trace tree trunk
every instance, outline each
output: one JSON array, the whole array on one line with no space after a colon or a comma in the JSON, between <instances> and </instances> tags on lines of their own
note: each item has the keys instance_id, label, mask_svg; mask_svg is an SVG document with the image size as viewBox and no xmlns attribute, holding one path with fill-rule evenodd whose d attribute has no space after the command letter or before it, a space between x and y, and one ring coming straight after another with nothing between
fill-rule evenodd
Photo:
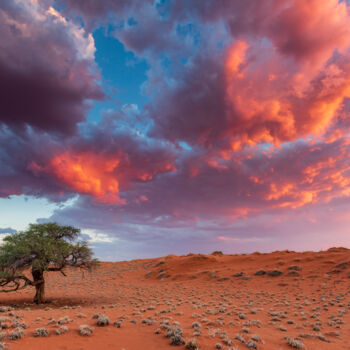
<instances>
[{"instance_id":1,"label":"tree trunk","mask_svg":"<svg viewBox=\"0 0 350 350\"><path fill-rule=\"evenodd\" d=\"M41 270L32 270L32 274L34 283L35 284L36 292L34 299L34 303L39 304L45 303L45 289L44 272Z\"/></svg>"}]
</instances>

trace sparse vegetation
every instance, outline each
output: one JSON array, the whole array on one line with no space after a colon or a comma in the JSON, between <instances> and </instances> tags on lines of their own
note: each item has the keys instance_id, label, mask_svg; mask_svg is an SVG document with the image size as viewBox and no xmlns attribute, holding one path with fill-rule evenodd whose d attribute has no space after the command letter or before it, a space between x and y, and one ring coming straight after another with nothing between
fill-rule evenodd
<instances>
[{"instance_id":1,"label":"sparse vegetation","mask_svg":"<svg viewBox=\"0 0 350 350\"><path fill-rule=\"evenodd\" d=\"M90 336L93 332L93 328L87 325L80 325L79 328L79 334L83 336Z\"/></svg>"},{"instance_id":2,"label":"sparse vegetation","mask_svg":"<svg viewBox=\"0 0 350 350\"><path fill-rule=\"evenodd\" d=\"M49 335L49 331L45 328L38 328L34 331L33 336L36 337L47 337Z\"/></svg>"}]
</instances>

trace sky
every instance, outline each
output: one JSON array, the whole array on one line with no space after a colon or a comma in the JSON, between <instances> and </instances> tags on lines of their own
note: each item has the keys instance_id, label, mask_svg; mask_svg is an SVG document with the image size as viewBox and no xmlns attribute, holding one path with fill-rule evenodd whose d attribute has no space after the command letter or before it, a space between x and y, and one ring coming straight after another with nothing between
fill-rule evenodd
<instances>
[{"instance_id":1,"label":"sky","mask_svg":"<svg viewBox=\"0 0 350 350\"><path fill-rule=\"evenodd\" d=\"M118 260L221 250L226 253L264 252L278 250L323 250L335 246L350 247L350 6L346 0L269 0L258 2L254 0L119 0L5 0L0 2L0 238L26 228L29 223L54 222L78 226L99 259Z\"/></svg>"}]
</instances>

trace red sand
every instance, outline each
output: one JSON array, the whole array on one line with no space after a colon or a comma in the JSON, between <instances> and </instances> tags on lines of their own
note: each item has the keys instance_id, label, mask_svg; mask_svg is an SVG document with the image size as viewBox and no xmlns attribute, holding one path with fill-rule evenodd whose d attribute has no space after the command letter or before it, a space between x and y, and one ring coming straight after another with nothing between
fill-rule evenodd
<instances>
[{"instance_id":1,"label":"red sand","mask_svg":"<svg viewBox=\"0 0 350 350\"><path fill-rule=\"evenodd\" d=\"M173 348L163 329L160 334L154 334L161 321L179 322L186 341L194 337L192 323L197 322L201 323L200 335L196 336L200 350L215 349L217 343L222 344L222 349L249 349L246 345L234 338L237 333L247 341L255 334L259 335L263 342L257 342L257 349L291 349L284 337L298 337L308 350L350 349L349 303L350 269L350 249L334 248L327 251L298 253L286 251L264 254L256 253L248 255L209 255L169 256L163 258L113 263L102 263L93 273L69 270L66 278L59 273L47 273L47 304L39 306L26 304L31 302L34 292L31 288L13 294L0 294L0 304L14 306L13 314L19 316L18 321L27 323L26 336L19 340L3 340L9 349L65 349L69 350L88 349L114 349L118 350L161 349ZM51 317L56 321L63 316L69 316L68 333L55 335L55 323L48 324ZM104 327L97 327L93 314L103 314L109 317L111 324ZM94 332L89 338L78 334L78 327L84 324L94 326ZM279 277L253 275L259 269L266 271L276 269L283 273ZM33 338L34 329L45 326L49 331L49 337ZM3 311L0 317L7 316L9 326L13 321L13 315ZM289 276L291 264L302 268ZM121 328L114 327L113 322L123 318ZM146 319L154 320L150 326L141 322ZM233 277L238 272L244 272L243 277ZM87 318L80 318L78 314L84 314ZM230 339L233 345L225 345ZM185 349L185 345L180 345L178 349ZM11 327L2 332L13 331ZM314 337L320 334L324 337Z\"/></svg>"}]
</instances>

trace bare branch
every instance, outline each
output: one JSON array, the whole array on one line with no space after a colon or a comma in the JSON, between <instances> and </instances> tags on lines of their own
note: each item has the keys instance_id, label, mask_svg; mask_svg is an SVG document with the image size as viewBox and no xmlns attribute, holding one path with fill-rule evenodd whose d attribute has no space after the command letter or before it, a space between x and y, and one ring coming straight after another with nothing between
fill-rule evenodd
<instances>
[{"instance_id":1,"label":"bare branch","mask_svg":"<svg viewBox=\"0 0 350 350\"><path fill-rule=\"evenodd\" d=\"M37 284L30 280L30 279L23 275L19 275L15 276L8 276L10 277L0 279L0 287L3 287L0 291L1 292L6 292L4 293L20 290L25 288L29 285L33 286Z\"/></svg>"}]
</instances>

